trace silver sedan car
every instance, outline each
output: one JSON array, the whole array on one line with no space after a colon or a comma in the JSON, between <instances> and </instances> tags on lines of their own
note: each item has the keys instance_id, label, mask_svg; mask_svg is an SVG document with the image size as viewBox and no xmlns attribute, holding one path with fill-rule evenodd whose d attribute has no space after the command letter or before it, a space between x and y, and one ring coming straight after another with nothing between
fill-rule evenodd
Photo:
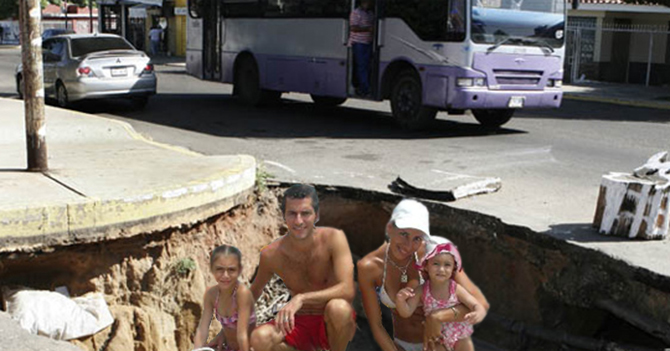
<instances>
[{"instance_id":1,"label":"silver sedan car","mask_svg":"<svg viewBox=\"0 0 670 351\"><path fill-rule=\"evenodd\" d=\"M138 107L144 107L150 96L156 93L157 80L151 60L144 52L136 50L130 43L120 36L109 34L66 34L45 39L42 46L43 54L43 72L46 98L54 98L59 107L66 107L72 102L85 99L124 97L131 98ZM22 68L20 64L16 73L17 93L23 98L23 85Z\"/></svg>"}]
</instances>

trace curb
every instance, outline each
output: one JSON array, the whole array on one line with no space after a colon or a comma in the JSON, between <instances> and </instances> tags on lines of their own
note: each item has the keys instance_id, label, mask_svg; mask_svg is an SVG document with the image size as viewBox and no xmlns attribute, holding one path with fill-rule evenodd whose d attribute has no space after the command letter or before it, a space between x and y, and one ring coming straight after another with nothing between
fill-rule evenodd
<instances>
[{"instance_id":1,"label":"curb","mask_svg":"<svg viewBox=\"0 0 670 351\"><path fill-rule=\"evenodd\" d=\"M670 110L670 103L647 101L634 100L626 99L610 98L597 96L587 96L575 95L568 93L564 93L563 98L565 99L581 101L597 102L613 104L628 106L649 108L658 109L666 109Z\"/></svg>"},{"instance_id":2,"label":"curb","mask_svg":"<svg viewBox=\"0 0 670 351\"><path fill-rule=\"evenodd\" d=\"M163 162L170 162L172 167L192 167L201 168L200 173L192 174L189 179L176 177L174 181L156 182L154 187L134 188L124 178L123 172L111 176L111 186L120 190L96 192L98 179L89 185L89 194L81 194L81 188L72 185L89 177L80 178L76 166L72 175L65 175L57 169L34 175L58 184L55 189L62 189L65 195L55 195L50 202L30 202L13 207L7 205L0 213L0 252L20 250L32 250L49 245L61 245L126 237L200 221L223 212L246 201L246 197L253 192L256 180L256 160L249 155L208 156L182 148L149 140L135 130L126 122L72 111L75 118L100 119L117 126L121 135L125 132L132 140L151 145L163 150L157 154ZM29 193L34 188L21 170L14 172L16 190ZM136 176L142 178L141 163L130 165L128 171L133 174L140 169ZM159 160L153 169L163 169ZM182 157L170 157L170 153L180 153ZM123 167L115 163L110 167Z\"/></svg>"}]
</instances>

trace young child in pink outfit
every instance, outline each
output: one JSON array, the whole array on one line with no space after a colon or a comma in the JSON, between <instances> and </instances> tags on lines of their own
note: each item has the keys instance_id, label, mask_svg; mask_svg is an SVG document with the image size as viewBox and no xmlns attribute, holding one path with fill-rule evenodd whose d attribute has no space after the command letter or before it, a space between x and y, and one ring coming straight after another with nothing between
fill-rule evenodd
<instances>
[{"instance_id":1,"label":"young child in pink outfit","mask_svg":"<svg viewBox=\"0 0 670 351\"><path fill-rule=\"evenodd\" d=\"M456 272L462 269L461 258L456 246L447 240L439 237L433 237L431 242L427 244L427 254L417 265L428 277L424 284L416 289L408 288L401 289L398 293L396 299L396 306L398 314L405 318L411 316L417 307L422 303L426 316L435 310L453 308L461 302L472 310L464 316L462 321L445 322L442 327L441 347L437 350L473 351L474 347L470 336L473 332L472 321L486 314L484 307L478 303L476 299L462 287L453 280Z\"/></svg>"}]
</instances>

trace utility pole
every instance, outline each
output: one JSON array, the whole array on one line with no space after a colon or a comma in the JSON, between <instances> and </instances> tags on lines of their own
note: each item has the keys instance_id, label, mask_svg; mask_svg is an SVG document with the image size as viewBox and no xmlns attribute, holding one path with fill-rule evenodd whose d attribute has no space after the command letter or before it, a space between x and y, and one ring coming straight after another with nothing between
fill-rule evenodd
<instances>
[{"instance_id":1,"label":"utility pole","mask_svg":"<svg viewBox=\"0 0 670 351\"><path fill-rule=\"evenodd\" d=\"M89 33L93 33L93 16L92 12L93 8L93 3L92 5L93 0L88 0L89 14Z\"/></svg>"},{"instance_id":2,"label":"utility pole","mask_svg":"<svg viewBox=\"0 0 670 351\"><path fill-rule=\"evenodd\" d=\"M28 164L28 171L42 172L48 170L47 159L46 130L44 108L44 98L41 29L41 8L39 0L20 0L20 29L22 52L22 73L24 88L23 92L25 111L25 118Z\"/></svg>"}]
</instances>

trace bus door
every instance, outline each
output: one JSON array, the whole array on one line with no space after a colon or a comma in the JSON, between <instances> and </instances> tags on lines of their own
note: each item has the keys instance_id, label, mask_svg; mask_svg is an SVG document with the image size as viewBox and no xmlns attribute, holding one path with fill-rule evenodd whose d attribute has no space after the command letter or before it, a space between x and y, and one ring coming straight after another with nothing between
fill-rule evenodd
<instances>
[{"instance_id":1,"label":"bus door","mask_svg":"<svg viewBox=\"0 0 670 351\"><path fill-rule=\"evenodd\" d=\"M375 17L373 35L373 49L370 67L370 81L372 92L372 97L381 97L380 90L380 52L383 45L381 38L383 38L384 21L383 20L383 0L376 0L374 8L374 19Z\"/></svg>"},{"instance_id":2,"label":"bus door","mask_svg":"<svg viewBox=\"0 0 670 351\"><path fill-rule=\"evenodd\" d=\"M383 6L380 4L381 0L372 0L373 5L372 10L374 21L373 19L372 51L368 67L368 79L370 86L370 91L368 96L362 96L357 71L357 67L356 58L353 51L353 45L349 49L349 73L348 96L374 98L378 96L379 86L378 80L379 74L379 51L380 46L379 39L380 37L379 32L383 27L383 21L378 20ZM351 0L351 13L356 10L362 0ZM353 33L349 30L349 37ZM351 29L351 22L349 26Z\"/></svg>"},{"instance_id":3,"label":"bus door","mask_svg":"<svg viewBox=\"0 0 670 351\"><path fill-rule=\"evenodd\" d=\"M221 81L221 60L222 38L222 20L221 1L202 1L204 9L202 14L203 18L203 78L206 80Z\"/></svg>"}]
</instances>

